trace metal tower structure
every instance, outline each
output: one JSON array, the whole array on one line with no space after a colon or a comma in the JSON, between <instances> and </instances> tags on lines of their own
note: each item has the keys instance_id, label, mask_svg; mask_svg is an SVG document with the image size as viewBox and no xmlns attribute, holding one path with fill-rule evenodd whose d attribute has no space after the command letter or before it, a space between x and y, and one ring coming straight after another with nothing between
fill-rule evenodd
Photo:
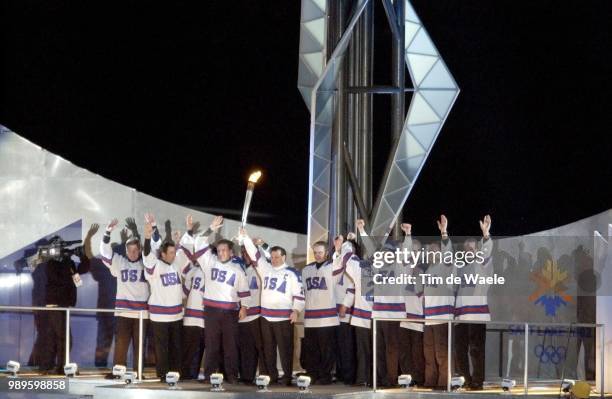
<instances>
[{"instance_id":1,"label":"metal tower structure","mask_svg":"<svg viewBox=\"0 0 612 399\"><path fill-rule=\"evenodd\" d=\"M409 0L301 0L301 7L298 88L310 112L310 155L308 223L308 242L325 241L352 228L353 221L358 217L365 219L369 234L384 239L393 231L400 217L402 209L459 92L459 88ZM373 98L375 94L391 95L391 108L388 113L391 129L391 149L375 200L372 175L372 152L374 136L384 132L373 132ZM391 86L378 86L373 83L374 37L374 6L376 1L381 1L392 33ZM406 92L411 92L411 100L406 113ZM406 71L411 80L406 86Z\"/></svg>"}]
</instances>

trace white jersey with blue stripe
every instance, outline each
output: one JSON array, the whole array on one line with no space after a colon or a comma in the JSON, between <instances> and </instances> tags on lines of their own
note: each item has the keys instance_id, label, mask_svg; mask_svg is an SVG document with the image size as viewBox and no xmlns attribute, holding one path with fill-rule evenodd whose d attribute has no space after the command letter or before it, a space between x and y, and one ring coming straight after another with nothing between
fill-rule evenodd
<instances>
[{"instance_id":1,"label":"white jersey with blue stripe","mask_svg":"<svg viewBox=\"0 0 612 399\"><path fill-rule=\"evenodd\" d=\"M293 310L300 312L304 309L305 305L304 291L300 272L296 269L285 264L275 267L270 264L260 250L259 251L250 238L244 237L244 244L250 258L254 261L257 268L257 272L262 280L261 295L261 316L267 320L273 322L288 320Z\"/></svg>"},{"instance_id":2,"label":"white jersey with blue stripe","mask_svg":"<svg viewBox=\"0 0 612 399\"><path fill-rule=\"evenodd\" d=\"M208 237L203 236L192 237L186 232L181 241L181 244L186 247L195 241L195 251L193 258L197 260L204 274L205 287L203 302L205 310L211 308L232 311L239 310L241 305L248 308L251 304L250 291L248 285L243 262L239 257L233 257L225 262L220 261L215 254L212 253L212 249L208 242Z\"/></svg>"},{"instance_id":3,"label":"white jersey with blue stripe","mask_svg":"<svg viewBox=\"0 0 612 399\"><path fill-rule=\"evenodd\" d=\"M483 277L489 277L493 275L492 256L493 242L491 238L479 241L478 250L483 252L484 261L481 263L476 261L459 269L458 275L462 277L462 282L457 293L455 308L455 318L462 320L475 320L490 321L490 311L488 305L488 292L489 286L482 284L475 284L466 280L466 275L474 277L477 274Z\"/></svg>"},{"instance_id":4,"label":"white jersey with blue stripe","mask_svg":"<svg viewBox=\"0 0 612 399\"><path fill-rule=\"evenodd\" d=\"M305 266L302 270L302 279L305 290L304 328L310 328L335 326L339 325L339 321L336 302L336 297L337 283L342 276L343 270L341 262L334 262L326 261L317 267L316 261Z\"/></svg>"},{"instance_id":5,"label":"white jersey with blue stripe","mask_svg":"<svg viewBox=\"0 0 612 399\"><path fill-rule=\"evenodd\" d=\"M105 239L101 240L100 245L100 257L105 266L109 268L111 275L115 277L117 281L117 289L115 301L115 316L131 318L138 318L139 314L135 312L121 312L121 310L143 310L143 318L148 318L148 301L150 293L149 286L145 278L143 261L141 257L137 261L132 262L126 257L113 251L110 242L110 232L107 231L108 242L104 243Z\"/></svg>"},{"instance_id":6,"label":"white jersey with blue stripe","mask_svg":"<svg viewBox=\"0 0 612 399\"><path fill-rule=\"evenodd\" d=\"M246 269L246 274L250 292L251 296L251 304L247 311L247 317L239 321L239 323L245 323L250 322L260 317L261 310L260 301L260 296L261 280L254 267L249 265Z\"/></svg>"},{"instance_id":7,"label":"white jersey with blue stripe","mask_svg":"<svg viewBox=\"0 0 612 399\"><path fill-rule=\"evenodd\" d=\"M355 293L355 286L353 282L349 276L344 273L344 269L338 280L336 284L335 296L337 309L340 305L344 305L345 298L348 296L354 297ZM352 308L354 302L354 298L349 300L351 306L346 306L345 316L342 317L338 314L339 322L342 323L350 323ZM339 257L333 261L341 261L340 257Z\"/></svg>"},{"instance_id":8,"label":"white jersey with blue stripe","mask_svg":"<svg viewBox=\"0 0 612 399\"><path fill-rule=\"evenodd\" d=\"M381 295L375 295L372 310L372 318L406 318L405 296ZM373 271L375 274L379 274L390 277L397 277L406 272L406 265L394 263L395 264ZM409 237L406 237L402 244L402 248L407 248L409 245L412 250Z\"/></svg>"},{"instance_id":9,"label":"white jersey with blue stripe","mask_svg":"<svg viewBox=\"0 0 612 399\"><path fill-rule=\"evenodd\" d=\"M340 257L346 274L352 281L354 285L354 293L348 292L344 299L343 305L348 308L352 308L350 322L351 325L358 327L370 329L371 325L373 294L372 287L366 287L362 285L362 273L371 274L371 269L367 263L362 263L360 259L352 253L352 246L349 241L342 245Z\"/></svg>"},{"instance_id":10,"label":"white jersey with blue stripe","mask_svg":"<svg viewBox=\"0 0 612 399\"><path fill-rule=\"evenodd\" d=\"M205 316L203 302L203 296L205 288L204 281L204 275L200 267L190 265L184 270L185 274L183 280L183 294L186 299L185 309L183 321L183 326L194 326L204 328L205 326Z\"/></svg>"},{"instance_id":11,"label":"white jersey with blue stripe","mask_svg":"<svg viewBox=\"0 0 612 399\"><path fill-rule=\"evenodd\" d=\"M405 291L405 301L406 317L413 319L424 319L423 310L423 287L420 276L426 266L422 265L416 265L412 257L403 265L404 269L403 273L407 275L411 275L415 277L415 284L406 284L404 289ZM404 321L400 323L400 327L416 331L423 332L425 324L421 323ZM413 249L412 239L410 235L406 235L404 239L403 248Z\"/></svg>"},{"instance_id":12,"label":"white jersey with blue stripe","mask_svg":"<svg viewBox=\"0 0 612 399\"><path fill-rule=\"evenodd\" d=\"M454 319L454 313L455 299L454 288L446 283L446 279L457 270L452 263L449 264L443 262L433 264L428 266L424 273L433 277L438 277L442 279L442 284L436 283L434 279L428 279L423 286L424 294L424 318L430 320L443 320ZM444 239L441 244L441 253L443 254L452 251L452 243L450 239Z\"/></svg>"},{"instance_id":13,"label":"white jersey with blue stripe","mask_svg":"<svg viewBox=\"0 0 612 399\"><path fill-rule=\"evenodd\" d=\"M182 270L189 264L189 259L181 249L177 247L175 261L171 265L156 257L155 251L151 251L148 255L144 257L145 277L150 284L151 294L148 301L149 306L150 320L157 322L171 322L183 319L183 307Z\"/></svg>"}]
</instances>

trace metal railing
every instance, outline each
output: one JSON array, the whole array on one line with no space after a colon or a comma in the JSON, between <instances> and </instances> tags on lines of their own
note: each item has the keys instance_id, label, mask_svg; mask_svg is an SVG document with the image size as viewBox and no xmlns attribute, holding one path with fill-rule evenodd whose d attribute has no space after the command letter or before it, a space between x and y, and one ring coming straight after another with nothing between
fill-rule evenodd
<instances>
[{"instance_id":1,"label":"metal railing","mask_svg":"<svg viewBox=\"0 0 612 399\"><path fill-rule=\"evenodd\" d=\"M511 326L524 325L524 357L523 384L524 394L528 395L528 368L529 346L529 325L549 327L562 327L577 328L583 327L599 329L600 333L600 393L603 398L604 394L604 369L605 365L604 358L605 348L604 325L592 323L539 323L492 321L480 321L440 319L404 318L372 318L373 360L373 365L372 369L373 377L373 391L377 392L377 321L383 321L416 322L424 325L428 324L441 324L445 323L448 325L447 362L447 392L451 392L452 364L452 328L453 324L489 324Z\"/></svg>"},{"instance_id":2,"label":"metal railing","mask_svg":"<svg viewBox=\"0 0 612 399\"><path fill-rule=\"evenodd\" d=\"M126 313L138 313L139 317L139 330L138 355L137 362L138 380L142 382L143 356L143 330L144 310L116 309L89 308L59 307L52 306L48 307L24 306L14 306L0 305L0 311L24 312L25 311L62 311L66 313L65 332L65 362L66 364L70 363L70 316L72 312L79 313L113 313L117 312Z\"/></svg>"}]
</instances>

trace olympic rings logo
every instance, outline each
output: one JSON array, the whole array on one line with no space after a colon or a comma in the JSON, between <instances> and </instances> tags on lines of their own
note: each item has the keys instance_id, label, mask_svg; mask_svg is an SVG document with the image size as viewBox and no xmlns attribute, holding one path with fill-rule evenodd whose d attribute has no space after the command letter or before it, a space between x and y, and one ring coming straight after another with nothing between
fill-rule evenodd
<instances>
[{"instance_id":1,"label":"olympic rings logo","mask_svg":"<svg viewBox=\"0 0 612 399\"><path fill-rule=\"evenodd\" d=\"M567 349L565 346L560 346L556 347L552 345L549 345L545 347L541 344L535 346L534 351L535 357L539 358L540 362L545 364L549 362L556 365L563 361L566 357Z\"/></svg>"}]
</instances>

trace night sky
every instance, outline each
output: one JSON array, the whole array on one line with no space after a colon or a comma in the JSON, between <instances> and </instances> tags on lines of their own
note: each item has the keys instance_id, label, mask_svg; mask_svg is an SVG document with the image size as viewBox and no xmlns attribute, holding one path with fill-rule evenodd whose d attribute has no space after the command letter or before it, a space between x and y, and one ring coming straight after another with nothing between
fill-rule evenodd
<instances>
[{"instance_id":1,"label":"night sky","mask_svg":"<svg viewBox=\"0 0 612 399\"><path fill-rule=\"evenodd\" d=\"M253 219L255 223L298 232L306 232L309 115L296 87L299 34L300 2L296 0L134 1L14 1L0 1L0 123L35 143L91 171L160 198L190 207L241 209L247 174L257 166L267 174L255 193L252 210L268 216ZM562 1L414 0L414 5L462 91L405 206L405 220L413 223L415 235L435 233L435 219L442 211L449 216L451 233L473 234L478 231L477 219L487 212L493 216L493 234L523 234L562 225L612 207L610 157L612 153L610 97L611 93L612 5L611 1ZM375 100L375 185L380 182L388 148L388 98L376 96ZM375 75L377 84L389 83L390 36L380 2L376 1L376 20L380 31L376 36Z\"/></svg>"}]
</instances>

